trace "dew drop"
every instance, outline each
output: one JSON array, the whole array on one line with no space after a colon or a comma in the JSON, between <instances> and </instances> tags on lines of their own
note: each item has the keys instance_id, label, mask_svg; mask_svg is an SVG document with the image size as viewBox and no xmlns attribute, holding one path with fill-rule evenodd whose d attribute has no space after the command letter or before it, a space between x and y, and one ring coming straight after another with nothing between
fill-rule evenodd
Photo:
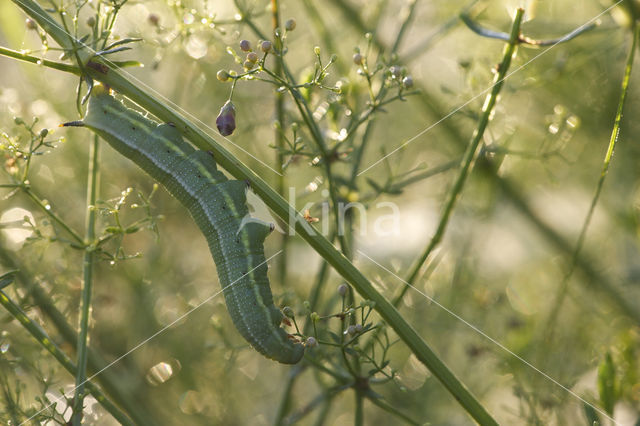
<instances>
[{"instance_id":1,"label":"dew drop","mask_svg":"<svg viewBox=\"0 0 640 426\"><path fill-rule=\"evenodd\" d=\"M570 115L566 120L567 125L572 128L574 129L579 127L581 122L579 117L578 117L574 115Z\"/></svg>"},{"instance_id":2,"label":"dew drop","mask_svg":"<svg viewBox=\"0 0 640 426\"><path fill-rule=\"evenodd\" d=\"M195 59L199 59L203 57L207 54L208 48L207 43L202 39L193 35L189 39L185 47L186 51L188 55Z\"/></svg>"},{"instance_id":3,"label":"dew drop","mask_svg":"<svg viewBox=\"0 0 640 426\"><path fill-rule=\"evenodd\" d=\"M165 382L171 378L173 374L173 369L171 365L165 362L160 362L149 369L145 379L152 385L157 386Z\"/></svg>"},{"instance_id":4,"label":"dew drop","mask_svg":"<svg viewBox=\"0 0 640 426\"><path fill-rule=\"evenodd\" d=\"M8 350L10 346L11 345L7 342L2 342L0 345L0 354L5 354Z\"/></svg>"},{"instance_id":5,"label":"dew drop","mask_svg":"<svg viewBox=\"0 0 640 426\"><path fill-rule=\"evenodd\" d=\"M189 13L185 13L185 14L183 17L183 23L187 25L188 25L192 24L195 20L193 14Z\"/></svg>"}]
</instances>

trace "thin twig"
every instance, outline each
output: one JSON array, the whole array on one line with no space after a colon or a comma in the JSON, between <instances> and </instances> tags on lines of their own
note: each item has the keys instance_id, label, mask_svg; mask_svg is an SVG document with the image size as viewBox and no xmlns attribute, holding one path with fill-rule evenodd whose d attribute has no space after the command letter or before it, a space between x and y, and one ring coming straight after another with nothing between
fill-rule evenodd
<instances>
[{"instance_id":1,"label":"thin twig","mask_svg":"<svg viewBox=\"0 0 640 426\"><path fill-rule=\"evenodd\" d=\"M448 223L456 203L463 189L471 167L488 124L492 112L504 83L504 80L519 42L520 30L520 24L524 13L524 9L518 9L511 30L509 42L505 47L503 57L495 77L492 88L485 101L482 114L461 162L459 173L450 190L435 232L429 243L412 267L406 281L413 286L421 269L433 251L440 243L446 231Z\"/></svg>"},{"instance_id":2,"label":"thin twig","mask_svg":"<svg viewBox=\"0 0 640 426\"><path fill-rule=\"evenodd\" d=\"M47 351L53 355L56 359L70 374L77 375L78 370L69 357L58 347L41 327L30 319L20 307L7 296L5 292L0 290L0 303ZM86 385L89 391L104 408L117 420L122 424L134 426L135 424L109 400L99 388L91 382L87 382Z\"/></svg>"},{"instance_id":3,"label":"thin twig","mask_svg":"<svg viewBox=\"0 0 640 426\"><path fill-rule=\"evenodd\" d=\"M547 341L551 341L555 326L567 293L568 285L570 279L578 263L579 257L583 247L588 229L601 194L604 183L609 170L614 151L620 132L624 106L627 96L634 59L636 49L640 35L640 24L634 29L632 41L625 66L625 70L621 85L621 92L607 151L604 158L602 168L589 209L584 221L573 253L570 265L558 289L555 300L544 328Z\"/></svg>"}]
</instances>

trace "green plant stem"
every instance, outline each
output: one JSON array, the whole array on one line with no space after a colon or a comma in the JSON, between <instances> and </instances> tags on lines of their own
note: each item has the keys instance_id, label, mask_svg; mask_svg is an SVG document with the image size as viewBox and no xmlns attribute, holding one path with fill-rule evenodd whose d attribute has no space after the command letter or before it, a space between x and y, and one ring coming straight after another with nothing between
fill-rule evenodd
<instances>
[{"instance_id":1,"label":"green plant stem","mask_svg":"<svg viewBox=\"0 0 640 426\"><path fill-rule=\"evenodd\" d=\"M282 424L290 408L290 399L296 379L300 376L306 367L306 363L301 363L294 367L288 376L278 408L274 421L274 426ZM328 262L322 261L319 269L316 275L316 281L312 288L312 292L309 301L312 310L317 311L321 292L328 277ZM311 330L312 324L311 320L307 320L302 331L303 335L308 335ZM329 241L334 241L334 236L329 237Z\"/></svg>"},{"instance_id":2,"label":"green plant stem","mask_svg":"<svg viewBox=\"0 0 640 426\"><path fill-rule=\"evenodd\" d=\"M97 196L99 173L99 149L98 136L96 135L90 148L87 191L86 234L86 242L88 246L85 250L83 265L83 280L80 323L77 348L77 364L76 383L72 420L73 426L80 426L82 419L84 392L84 386L87 380L86 376L88 349L87 350L90 317L91 313L91 301L93 281L93 267L95 252L93 248L95 237L95 224L96 214L95 205Z\"/></svg>"},{"instance_id":3,"label":"green plant stem","mask_svg":"<svg viewBox=\"0 0 640 426\"><path fill-rule=\"evenodd\" d=\"M281 92L275 90L275 118L278 125L274 132L276 150L275 169L278 173L276 189L281 196L285 197L286 179L283 168L284 160L284 141L285 123L284 96ZM282 60L281 56L283 48L280 38L275 36L276 29L280 28L280 10L278 0L271 0L272 24L274 38L275 56L274 73L283 79ZM281 234L281 239L280 244L281 254L278 260L278 279L282 286L286 282L288 234L286 232Z\"/></svg>"},{"instance_id":4,"label":"green plant stem","mask_svg":"<svg viewBox=\"0 0 640 426\"><path fill-rule=\"evenodd\" d=\"M323 20L316 6L316 2L312 0L303 0L302 3L306 10L306 15L314 26L316 31L321 39L323 44L328 52L337 54L338 50L334 41L333 33ZM335 64L340 75L344 75L348 74L348 68L343 61L337 60Z\"/></svg>"},{"instance_id":5,"label":"green plant stem","mask_svg":"<svg viewBox=\"0 0 640 426\"><path fill-rule=\"evenodd\" d=\"M494 181L508 201L546 238L548 242L566 255L573 256L574 246L570 243L559 233L535 214L523 196L523 192L511 179L497 175L497 171L489 166L490 162L479 162L478 170L486 177ZM609 276L602 273L593 259L580 255L576 265L587 279L586 284L592 288L605 294L613 304L619 307L623 313L633 319L636 323L640 324L640 310L629 301L620 295ZM424 95L419 97L422 107L427 114L440 119L446 115L446 109L436 101L437 97L430 94L430 90L424 87L416 87ZM344 22L350 24L360 31L362 22L353 8L343 0L330 0L342 11L346 18ZM465 137L461 134L458 126L448 119L439 123L439 128L446 132L455 144L462 146ZM374 38L375 44L383 51L387 51L387 47L378 39ZM473 0L469 7L477 2ZM413 58L412 54L406 57ZM352 19L355 14L356 20Z\"/></svg>"},{"instance_id":6,"label":"green plant stem","mask_svg":"<svg viewBox=\"0 0 640 426\"><path fill-rule=\"evenodd\" d=\"M296 380L304 370L304 362L296 365L289 371L288 375L288 379L283 390L283 392L274 420L273 425L276 426L282 425L285 417L290 410L291 402L291 398L293 391L294 385Z\"/></svg>"},{"instance_id":7,"label":"green plant stem","mask_svg":"<svg viewBox=\"0 0 640 426\"><path fill-rule=\"evenodd\" d=\"M348 388L347 386L338 386L336 387L324 389L322 393L311 400L308 404L286 418L277 426L296 424L316 408L322 405L321 410L314 424L318 426L324 424L331 404L335 397Z\"/></svg>"},{"instance_id":8,"label":"green plant stem","mask_svg":"<svg viewBox=\"0 0 640 426\"><path fill-rule=\"evenodd\" d=\"M583 247L587 231L592 219L597 204L600 197L605 180L609 170L615 147L619 137L624 107L628 91L634 61L635 53L640 35L640 26L636 26L633 32L633 37L631 46L627 58L624 75L621 85L621 92L607 151L604 158L602 168L590 206L584 221L574 250L569 268L565 275L559 288L553 305L546 323L545 331L546 339L551 339L551 332L557 323L557 319L566 296L569 281L574 271L579 259L580 253Z\"/></svg>"},{"instance_id":9,"label":"green plant stem","mask_svg":"<svg viewBox=\"0 0 640 426\"><path fill-rule=\"evenodd\" d=\"M247 180L255 192L275 214L285 221L316 251L366 299L375 302L375 309L423 364L437 377L474 420L482 424L493 425L498 424L486 410L391 304L379 293L362 273L323 236L307 223L304 218L261 178L208 135L172 108L152 96L142 88L146 86L138 81L133 82L123 76L118 70L110 68L105 72L88 67L87 72L89 76L112 87L163 121L174 123L184 136L201 149L212 152L218 164L238 180ZM12 0L37 22L46 21L49 29L49 35L62 44L67 40L63 30L32 0Z\"/></svg>"},{"instance_id":10,"label":"green plant stem","mask_svg":"<svg viewBox=\"0 0 640 426\"><path fill-rule=\"evenodd\" d=\"M440 243L446 231L448 223L455 206L457 200L462 192L472 164L477 154L478 148L482 139L499 94L503 86L504 80L518 44L520 33L520 26L524 10L518 9L511 29L509 41L505 47L503 57L494 80L491 92L487 95L479 121L461 162L459 173L449 193L435 233L424 251L413 265L406 281L410 285L414 284L423 266L433 251Z\"/></svg>"},{"instance_id":11,"label":"green plant stem","mask_svg":"<svg viewBox=\"0 0 640 426\"><path fill-rule=\"evenodd\" d=\"M340 220L340 208L338 195L336 189L335 178L332 172L330 153L325 143L322 133L314 119L308 104L300 92L293 76L280 55L280 64L286 79L284 82L280 76L265 68L264 71L285 85L289 91L303 120L310 131L312 138L320 151L323 161L331 203L338 240L343 253L349 259L351 258L347 240L342 232L343 225ZM261 40L265 38L257 26L253 23L251 19L245 18L246 14L242 11L243 20ZM235 0L235 5L241 10L239 3Z\"/></svg>"},{"instance_id":12,"label":"green plant stem","mask_svg":"<svg viewBox=\"0 0 640 426\"><path fill-rule=\"evenodd\" d=\"M411 23L414 17L415 13L415 9L417 4L417 0L410 0L408 5L405 6L404 14L403 20L395 40L391 49L391 53L392 55L396 54Z\"/></svg>"},{"instance_id":13,"label":"green plant stem","mask_svg":"<svg viewBox=\"0 0 640 426\"><path fill-rule=\"evenodd\" d=\"M340 206L337 193L335 179L331 166L331 159L320 130L313 117L308 105L298 90L291 87L289 89L295 103L320 151L323 158L323 163L325 170L331 203L333 211L336 233L342 252L347 259L351 259L351 252L345 237L344 226L340 219Z\"/></svg>"},{"instance_id":14,"label":"green plant stem","mask_svg":"<svg viewBox=\"0 0 640 426\"><path fill-rule=\"evenodd\" d=\"M32 321L20 307L7 296L5 292L0 290L0 303L48 352L52 354L61 365L71 374L76 375L78 370L69 357L56 345L52 341L44 330L39 325ZM89 391L104 408L117 420L123 425L136 425L130 419L111 402L97 386L90 382L86 382L86 386Z\"/></svg>"},{"instance_id":15,"label":"green plant stem","mask_svg":"<svg viewBox=\"0 0 640 426\"><path fill-rule=\"evenodd\" d=\"M362 426L364 423L364 397L362 391L356 387L354 392L355 396L355 402L354 425L356 426Z\"/></svg>"},{"instance_id":16,"label":"green plant stem","mask_svg":"<svg viewBox=\"0 0 640 426\"><path fill-rule=\"evenodd\" d=\"M362 19L358 10L346 1L342 0L331 0L329 1L345 15L346 19L360 34L371 33L373 46L382 51L385 51L385 45L373 30L372 32Z\"/></svg>"},{"instance_id":17,"label":"green plant stem","mask_svg":"<svg viewBox=\"0 0 640 426\"><path fill-rule=\"evenodd\" d=\"M84 240L72 229L55 213L51 209L51 207L42 200L32 191L30 187L26 186L22 186L23 190L27 196L33 200L40 209L56 223L68 233L81 247L84 247Z\"/></svg>"},{"instance_id":18,"label":"green plant stem","mask_svg":"<svg viewBox=\"0 0 640 426\"><path fill-rule=\"evenodd\" d=\"M406 415L401 411L397 409L388 403L378 396L374 395L367 395L367 400L369 401L383 410L388 412L393 415L403 420L408 424L418 426L421 424Z\"/></svg>"},{"instance_id":19,"label":"green plant stem","mask_svg":"<svg viewBox=\"0 0 640 426\"><path fill-rule=\"evenodd\" d=\"M42 65L46 67L70 73L79 74L80 72L78 68L71 65L49 60L30 55L26 53L6 48L0 46L0 55L1 55L21 60L32 63L38 65Z\"/></svg>"}]
</instances>

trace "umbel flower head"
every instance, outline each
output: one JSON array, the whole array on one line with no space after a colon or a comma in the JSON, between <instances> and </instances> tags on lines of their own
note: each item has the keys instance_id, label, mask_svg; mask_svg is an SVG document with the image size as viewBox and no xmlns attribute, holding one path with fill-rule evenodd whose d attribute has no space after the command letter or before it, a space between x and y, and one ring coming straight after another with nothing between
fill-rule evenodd
<instances>
[{"instance_id":1,"label":"umbel flower head","mask_svg":"<svg viewBox=\"0 0 640 426\"><path fill-rule=\"evenodd\" d=\"M235 107L229 99L221 108L219 114L216 119L216 124L219 131L222 136L228 136L232 134L236 127L235 118Z\"/></svg>"}]
</instances>

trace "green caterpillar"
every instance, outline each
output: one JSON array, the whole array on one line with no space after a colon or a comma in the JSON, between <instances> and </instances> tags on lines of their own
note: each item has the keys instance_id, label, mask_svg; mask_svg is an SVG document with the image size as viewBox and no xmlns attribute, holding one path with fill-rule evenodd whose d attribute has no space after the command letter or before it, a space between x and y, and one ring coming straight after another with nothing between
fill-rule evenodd
<instances>
[{"instance_id":1,"label":"green caterpillar","mask_svg":"<svg viewBox=\"0 0 640 426\"><path fill-rule=\"evenodd\" d=\"M89 128L105 140L115 149L135 163L162 185L186 207L205 236L216 265L227 307L234 324L242 336L258 351L269 358L287 364L297 363L304 355L304 346L298 343L280 327L284 316L274 304L267 273L263 242L272 229L268 223L245 219L250 217L246 203L247 183L236 180L229 180L217 169L213 156L204 151L195 149L183 140L179 131L172 124L159 124L128 108L111 96L107 88L99 85L95 87L89 101L87 113L83 120L68 123L64 126L81 126Z\"/></svg>"}]
</instances>

